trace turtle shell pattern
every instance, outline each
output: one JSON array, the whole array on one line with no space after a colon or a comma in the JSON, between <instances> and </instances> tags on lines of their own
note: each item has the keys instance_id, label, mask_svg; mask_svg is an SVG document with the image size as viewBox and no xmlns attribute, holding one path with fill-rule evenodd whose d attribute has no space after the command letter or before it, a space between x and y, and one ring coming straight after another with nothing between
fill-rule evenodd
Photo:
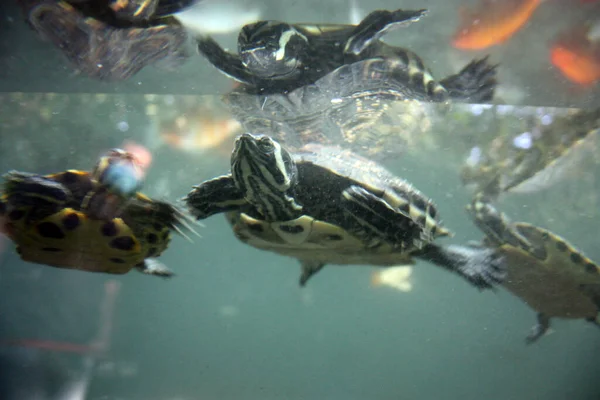
<instances>
[{"instance_id":1,"label":"turtle shell pattern","mask_svg":"<svg viewBox=\"0 0 600 400\"><path fill-rule=\"evenodd\" d=\"M68 197L41 198L35 193L13 193L7 190L2 196L0 206L0 220L3 224L3 229L17 246L17 251L23 260L63 268L119 274L126 273L149 257L159 256L168 246L170 239L170 230L176 226L174 209L168 203L156 202L143 195L138 193L128 205L121 216L108 221L90 219L80 207L83 198L92 188L91 174L81 171L70 170L44 177L63 186ZM10 199L12 195L22 195L29 196L31 205L12 207Z\"/></svg>"},{"instance_id":2,"label":"turtle shell pattern","mask_svg":"<svg viewBox=\"0 0 600 400\"><path fill-rule=\"evenodd\" d=\"M469 207L472 211L476 220L484 224L484 230L487 234L484 243L488 245L498 247L505 257L507 268L507 277L503 284L508 290L523 300L533 309L550 317L571 318L595 318L600 310L600 267L566 240L550 231L528 223L520 222L510 223L503 214L485 229L486 205L475 201L473 206Z\"/></svg>"}]
</instances>

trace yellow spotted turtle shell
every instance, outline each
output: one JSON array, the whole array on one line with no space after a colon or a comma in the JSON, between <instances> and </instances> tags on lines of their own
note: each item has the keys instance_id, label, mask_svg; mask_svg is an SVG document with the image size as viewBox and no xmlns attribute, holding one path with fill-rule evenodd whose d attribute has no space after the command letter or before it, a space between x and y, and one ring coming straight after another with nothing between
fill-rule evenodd
<instances>
[{"instance_id":1,"label":"yellow spotted turtle shell","mask_svg":"<svg viewBox=\"0 0 600 400\"><path fill-rule=\"evenodd\" d=\"M135 197L126 207L121 216L108 221L90 219L80 207L83 198L93 187L89 172L70 170L65 172L44 176L64 185L71 193L72 197L62 209L50 212L45 215L33 214L40 208L30 206L11 209L5 194L0 200L0 221L3 220L4 230L17 246L17 251L23 260L62 268L119 274L126 273L149 257L159 256L168 246L170 239L170 229L173 223L173 207L167 203L154 201L139 193Z\"/></svg>"},{"instance_id":2,"label":"yellow spotted turtle shell","mask_svg":"<svg viewBox=\"0 0 600 400\"><path fill-rule=\"evenodd\" d=\"M509 227L520 237L526 240L513 243L500 243L498 247L505 257L507 268L507 277L503 284L508 290L519 297L535 310L551 317L572 318L596 318L600 307L600 267L575 248L563 238L545 229L523 222L516 222ZM493 240L488 239L486 244L493 244Z\"/></svg>"}]
</instances>

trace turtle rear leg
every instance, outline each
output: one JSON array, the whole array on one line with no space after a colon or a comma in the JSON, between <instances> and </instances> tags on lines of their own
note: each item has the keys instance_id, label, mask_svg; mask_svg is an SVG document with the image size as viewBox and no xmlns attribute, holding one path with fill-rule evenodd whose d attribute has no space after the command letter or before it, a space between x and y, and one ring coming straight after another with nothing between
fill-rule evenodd
<instances>
[{"instance_id":1,"label":"turtle rear leg","mask_svg":"<svg viewBox=\"0 0 600 400\"><path fill-rule=\"evenodd\" d=\"M246 203L242 193L237 188L231 175L225 175L207 181L194 187L190 193L182 199L186 204L191 214L198 219L204 219L218 213L223 213L237 210Z\"/></svg>"},{"instance_id":2,"label":"turtle rear leg","mask_svg":"<svg viewBox=\"0 0 600 400\"><path fill-rule=\"evenodd\" d=\"M375 236L387 242L391 245L401 247L405 244L410 247L415 240L420 240L421 229L409 216L394 208L381 198L359 186L351 186L342 193L341 203L346 212L371 234L370 236Z\"/></svg>"},{"instance_id":3,"label":"turtle rear leg","mask_svg":"<svg viewBox=\"0 0 600 400\"><path fill-rule=\"evenodd\" d=\"M164 278L169 278L175 275L173 271L157 260L152 258L148 258L141 263L135 266L138 271L145 274L152 275Z\"/></svg>"},{"instance_id":4,"label":"turtle rear leg","mask_svg":"<svg viewBox=\"0 0 600 400\"><path fill-rule=\"evenodd\" d=\"M377 10L372 12L368 15L356 26L346 44L344 51L351 54L358 55L368 48L370 44L379 39L389 30L401 25L407 25L418 20L426 13L426 9L416 10L399 10L394 11L382 10Z\"/></svg>"},{"instance_id":5,"label":"turtle rear leg","mask_svg":"<svg viewBox=\"0 0 600 400\"><path fill-rule=\"evenodd\" d=\"M506 278L506 265L501 254L494 249L485 247L477 247L454 245L445 246L443 247L430 243L414 254L415 256L456 273L460 275L474 286L480 289L490 289L495 285L500 283Z\"/></svg>"},{"instance_id":6,"label":"turtle rear leg","mask_svg":"<svg viewBox=\"0 0 600 400\"><path fill-rule=\"evenodd\" d=\"M497 65L491 65L488 61L488 56L479 60L474 60L463 68L458 74L452 75L440 81L440 83L447 91L450 97L455 100L471 103L480 103L490 101L493 99L497 84L496 75L496 71Z\"/></svg>"},{"instance_id":7,"label":"turtle rear leg","mask_svg":"<svg viewBox=\"0 0 600 400\"><path fill-rule=\"evenodd\" d=\"M299 281L300 287L304 287L309 279L321 270L325 265L324 263L308 261L301 261L301 275Z\"/></svg>"},{"instance_id":8,"label":"turtle rear leg","mask_svg":"<svg viewBox=\"0 0 600 400\"><path fill-rule=\"evenodd\" d=\"M546 333L550 326L550 318L544 314L538 312L537 317L537 323L531 329L530 333L525 340L527 345L534 343Z\"/></svg>"}]
</instances>

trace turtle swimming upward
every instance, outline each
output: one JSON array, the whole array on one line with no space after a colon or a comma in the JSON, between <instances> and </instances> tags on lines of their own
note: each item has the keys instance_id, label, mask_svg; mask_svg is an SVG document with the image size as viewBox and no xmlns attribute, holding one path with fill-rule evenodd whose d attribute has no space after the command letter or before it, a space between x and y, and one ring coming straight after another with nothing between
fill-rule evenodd
<instances>
[{"instance_id":1,"label":"turtle swimming upward","mask_svg":"<svg viewBox=\"0 0 600 400\"><path fill-rule=\"evenodd\" d=\"M78 71L90 77L105 80L125 80L138 72L147 65L155 65L169 68L177 66L184 62L189 56L186 48L187 34L184 27L169 15L192 5L196 0L18 0L28 22L39 35L61 50Z\"/></svg>"},{"instance_id":2,"label":"turtle swimming upward","mask_svg":"<svg viewBox=\"0 0 600 400\"><path fill-rule=\"evenodd\" d=\"M172 271L155 259L168 247L172 229L184 235L184 231L195 233L191 227L194 220L167 202L153 200L138 192L142 176L133 156L121 150L113 150L102 157L92 172L69 170L49 175L42 175L13 171L5 174L0 200L0 231L5 232L16 245L16 250L24 261L32 262L61 268L118 274L127 273L133 268L147 274L165 277L173 276Z\"/></svg>"},{"instance_id":3,"label":"turtle swimming upward","mask_svg":"<svg viewBox=\"0 0 600 400\"><path fill-rule=\"evenodd\" d=\"M364 264L387 266L413 262L413 258L417 257L436 264L461 275L476 287L487 288L503 279L502 261L494 250L451 245L442 247L432 243L435 238L451 234L441 224L434 204L406 181L394 175L376 163L340 148L315 145L307 145L306 152L293 155L271 137L243 134L236 141L231 160L231 173L205 182L196 187L184 198L193 215L200 219L219 213L225 213L238 239L252 246L298 259L302 267L300 284L305 285L309 278L327 264Z\"/></svg>"},{"instance_id":4,"label":"turtle swimming upward","mask_svg":"<svg viewBox=\"0 0 600 400\"><path fill-rule=\"evenodd\" d=\"M242 88L246 93L261 94L286 93L313 83L342 66L365 60L384 60L384 69L394 69L393 73L387 72L391 79L396 79L407 86L407 96L412 91L423 92L426 100L443 101L449 98L474 103L492 100L496 83L494 66L488 64L486 59L471 62L458 73L437 82L418 56L414 52L384 43L380 39L387 31L417 21L425 14L427 10L398 10L394 11L382 10L373 11L357 25L315 24L293 24L277 21L261 21L242 27L238 37L238 54L229 53L222 48L211 37L201 37L198 41L199 52L220 71L244 84Z\"/></svg>"},{"instance_id":5,"label":"turtle swimming upward","mask_svg":"<svg viewBox=\"0 0 600 400\"><path fill-rule=\"evenodd\" d=\"M539 339L549 328L551 318L585 319L599 326L600 298L600 267L569 244L566 240L547 230L524 222L510 222L506 216L497 210L488 202L483 194L478 194L467 208L477 225L485 234L483 245L487 247L496 247L506 261L507 274L502 284L505 288L528 304L537 313L537 322L526 339L526 343L532 343Z\"/></svg>"}]
</instances>

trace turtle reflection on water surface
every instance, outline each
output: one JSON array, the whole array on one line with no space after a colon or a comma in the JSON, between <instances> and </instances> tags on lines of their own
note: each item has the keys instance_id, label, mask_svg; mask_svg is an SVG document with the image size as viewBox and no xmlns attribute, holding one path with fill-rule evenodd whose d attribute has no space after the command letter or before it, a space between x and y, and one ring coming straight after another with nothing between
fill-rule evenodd
<instances>
[{"instance_id":1,"label":"turtle reflection on water surface","mask_svg":"<svg viewBox=\"0 0 600 400\"><path fill-rule=\"evenodd\" d=\"M361 264L385 266L413 263L415 256L457 273L476 287L487 288L501 281L504 273L502 260L494 250L452 245L443 247L431 242L438 237L451 235L449 231L442 226L434 203L404 180L393 175L379 164L340 148L309 144L303 153L292 154L270 137L244 134L237 139L231 161L231 173L205 182L195 187L185 199L191 213L200 220L218 213L225 213L237 238L252 246L298 259L302 267L300 284L305 285L309 278L327 264Z\"/></svg>"},{"instance_id":2,"label":"turtle reflection on water surface","mask_svg":"<svg viewBox=\"0 0 600 400\"><path fill-rule=\"evenodd\" d=\"M61 50L78 71L90 77L105 80L126 80L149 64L170 68L180 64L189 57L186 48L187 32L175 19L168 16L193 4L195 0L111 0L107 1L93 0L18 0L29 23L43 39L47 40Z\"/></svg>"},{"instance_id":3,"label":"turtle reflection on water surface","mask_svg":"<svg viewBox=\"0 0 600 400\"><path fill-rule=\"evenodd\" d=\"M388 45L380 40L385 33L399 26L406 26L424 16L427 10L400 10L376 10L372 12L356 25L322 24L291 24L279 21L260 21L242 27L238 37L238 54L229 53L222 48L210 37L199 38L198 49L220 71L243 84L243 90L256 94L283 94L314 83L340 67L367 60L383 60L385 65L376 68L391 70L386 76L405 85L405 98L413 98L417 95L427 100L443 101L449 98L470 102L485 102L492 99L495 86L495 67L488 64L486 59L470 63L460 72L437 83L416 53L394 46ZM369 68L363 70L368 73Z\"/></svg>"},{"instance_id":4,"label":"turtle reflection on water surface","mask_svg":"<svg viewBox=\"0 0 600 400\"><path fill-rule=\"evenodd\" d=\"M173 272L156 260L169 245L172 229L184 235L185 231L195 233L191 227L192 219L172 205L166 202L153 200L138 192L142 178L134 157L121 150L114 150L102 157L92 172L70 170L48 175L42 175L13 171L5 174L0 200L0 228L14 243L22 260L61 268L118 274L127 273L133 268L147 274L165 277L173 276Z\"/></svg>"}]
</instances>

